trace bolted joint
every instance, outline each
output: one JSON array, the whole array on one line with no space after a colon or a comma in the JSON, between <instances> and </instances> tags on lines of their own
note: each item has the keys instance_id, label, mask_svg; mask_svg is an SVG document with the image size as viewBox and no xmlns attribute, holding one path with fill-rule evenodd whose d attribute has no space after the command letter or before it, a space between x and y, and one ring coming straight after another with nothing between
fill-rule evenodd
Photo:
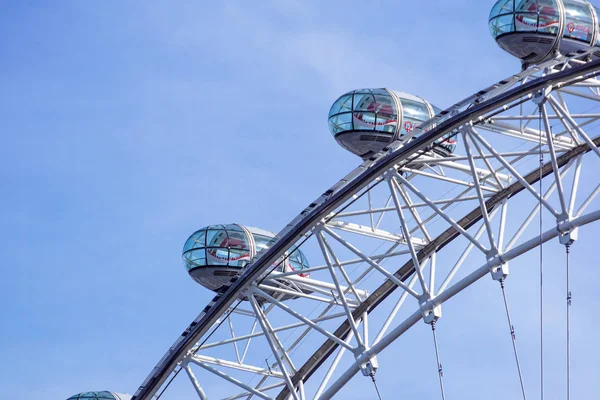
<instances>
[{"instance_id":1,"label":"bolted joint","mask_svg":"<svg viewBox=\"0 0 600 400\"><path fill-rule=\"evenodd\" d=\"M560 231L559 240L560 244L568 246L572 245L578 238L578 229L573 229L564 233Z\"/></svg>"},{"instance_id":2,"label":"bolted joint","mask_svg":"<svg viewBox=\"0 0 600 400\"><path fill-rule=\"evenodd\" d=\"M579 228L573 228L570 223L568 215L561 215L557 220L557 230L559 234L558 236L560 244L571 246L578 238L578 234Z\"/></svg>"},{"instance_id":3,"label":"bolted joint","mask_svg":"<svg viewBox=\"0 0 600 400\"><path fill-rule=\"evenodd\" d=\"M499 266L493 267L490 270L491 275L493 280L502 282L508 277L509 273L509 267L508 263L502 262Z\"/></svg>"},{"instance_id":4,"label":"bolted joint","mask_svg":"<svg viewBox=\"0 0 600 400\"><path fill-rule=\"evenodd\" d=\"M376 372L378 368L378 363L377 358L378 357L374 356L373 357L363 364L360 365L360 367L361 371L364 376L373 376Z\"/></svg>"},{"instance_id":5,"label":"bolted joint","mask_svg":"<svg viewBox=\"0 0 600 400\"><path fill-rule=\"evenodd\" d=\"M181 368L184 368L188 366L191 361L191 359L193 355L194 354L190 351L182 360L180 363Z\"/></svg>"},{"instance_id":6,"label":"bolted joint","mask_svg":"<svg viewBox=\"0 0 600 400\"><path fill-rule=\"evenodd\" d=\"M488 263L490 266L490 273L493 280L502 282L508 277L509 273L509 266L507 262L503 260L502 256L501 256L496 249L492 255L491 251L488 255Z\"/></svg>"},{"instance_id":7,"label":"bolted joint","mask_svg":"<svg viewBox=\"0 0 600 400\"><path fill-rule=\"evenodd\" d=\"M359 361L359 366L361 373L365 376L374 376L378 368L378 363L377 356L369 354L365 347L361 345L356 351L354 355L356 360ZM365 359L365 361L360 361L361 358Z\"/></svg>"},{"instance_id":8,"label":"bolted joint","mask_svg":"<svg viewBox=\"0 0 600 400\"><path fill-rule=\"evenodd\" d=\"M325 219L323 219L316 224L313 229L312 228L313 233L318 234L323 231L324 227L326 226Z\"/></svg>"},{"instance_id":9,"label":"bolted joint","mask_svg":"<svg viewBox=\"0 0 600 400\"><path fill-rule=\"evenodd\" d=\"M423 321L427 324L431 324L437 322L442 315L441 305L436 304L429 301L427 301L420 304L420 309L423 316Z\"/></svg>"},{"instance_id":10,"label":"bolted joint","mask_svg":"<svg viewBox=\"0 0 600 400\"><path fill-rule=\"evenodd\" d=\"M532 100L533 102L539 106L541 106L547 101L547 97L548 97L552 90L552 86L549 86L536 92Z\"/></svg>"},{"instance_id":11,"label":"bolted joint","mask_svg":"<svg viewBox=\"0 0 600 400\"><path fill-rule=\"evenodd\" d=\"M384 179L389 180L393 179L395 172L399 172L400 174L400 171L397 171L393 168L391 169L386 170L383 174Z\"/></svg>"}]
</instances>

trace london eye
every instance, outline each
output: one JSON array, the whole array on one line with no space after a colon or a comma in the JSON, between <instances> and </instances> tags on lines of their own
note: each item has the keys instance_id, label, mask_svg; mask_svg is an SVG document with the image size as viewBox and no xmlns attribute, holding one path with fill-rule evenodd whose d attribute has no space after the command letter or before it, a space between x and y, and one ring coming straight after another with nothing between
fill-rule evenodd
<instances>
[{"instance_id":1,"label":"london eye","mask_svg":"<svg viewBox=\"0 0 600 400\"><path fill-rule=\"evenodd\" d=\"M209 221L190 236L181 250L184 268L194 281L216 294L167 350L132 397L136 400L168 399L173 386L182 385L200 399L255 399L403 398L403 393L380 393L377 384L380 369L392 370L399 376L414 363L402 350L413 346L415 330L422 339L419 351L436 361L422 375L427 384L436 385L440 398L461 397L461 393L450 394L445 385L451 364L444 361L444 322L446 318L478 319L495 318L503 320L502 342L489 341L489 346L501 350L510 381L497 385L524 399L534 390L544 391L544 369L551 361L559 366L570 399L573 365L571 345L579 328L570 322L574 296L571 284L572 274L596 274L595 260L573 269L569 258L600 216L600 177L598 173L600 153L600 11L584 0L499 0L493 7L489 19L490 32L500 47L523 62L521 70L444 109L399 88L350 88L334 100L323 126L343 150L355 154L360 164L331 187L325 189L277 234L231 221ZM540 349L524 349L515 316L516 310L526 310L530 320L540 321ZM559 331L565 335L560 360L544 359L544 336ZM545 286L560 293L561 317L543 312ZM562 269L544 269L544 254L561 258ZM461 297L469 298L472 304L446 312ZM489 307L492 296L502 307Z\"/></svg>"}]
</instances>

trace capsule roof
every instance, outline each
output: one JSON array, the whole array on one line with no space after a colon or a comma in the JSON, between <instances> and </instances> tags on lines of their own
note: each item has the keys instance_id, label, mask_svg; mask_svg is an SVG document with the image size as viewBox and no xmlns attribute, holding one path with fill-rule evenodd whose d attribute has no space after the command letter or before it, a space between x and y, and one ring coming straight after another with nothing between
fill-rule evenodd
<instances>
[{"instance_id":1,"label":"capsule roof","mask_svg":"<svg viewBox=\"0 0 600 400\"><path fill-rule=\"evenodd\" d=\"M495 3L490 13L489 23L491 34L501 48L522 60L524 64L538 63L554 56L557 52L564 54L579 50L585 50L600 44L600 32L598 15L600 10L589 2L584 0L500 0Z\"/></svg>"},{"instance_id":2,"label":"capsule roof","mask_svg":"<svg viewBox=\"0 0 600 400\"><path fill-rule=\"evenodd\" d=\"M346 93L336 100L330 110L328 119L330 131L340 145L355 154L365 158L383 149L387 144L400 137L407 134L416 127L431 119L441 111L423 98L400 91L381 88L377 89L364 89L356 90ZM447 143L439 145L445 155L454 151L454 145Z\"/></svg>"},{"instance_id":3,"label":"capsule roof","mask_svg":"<svg viewBox=\"0 0 600 400\"><path fill-rule=\"evenodd\" d=\"M131 396L129 395L116 393L105 391L99 391L95 392L85 392L73 395L66 400L130 400Z\"/></svg>"}]
</instances>

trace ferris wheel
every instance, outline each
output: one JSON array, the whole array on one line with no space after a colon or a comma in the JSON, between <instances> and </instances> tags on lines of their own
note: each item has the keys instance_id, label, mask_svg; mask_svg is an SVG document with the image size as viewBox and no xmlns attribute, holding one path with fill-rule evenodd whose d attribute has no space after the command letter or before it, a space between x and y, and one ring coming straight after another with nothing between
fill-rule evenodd
<instances>
[{"instance_id":1,"label":"ferris wheel","mask_svg":"<svg viewBox=\"0 0 600 400\"><path fill-rule=\"evenodd\" d=\"M543 283L561 285L565 315L558 328L565 332L565 381L570 394L571 291L569 254L579 240L586 240L586 226L600 220L600 175L600 48L600 13L585 0L499 0L490 14L490 31L500 46L523 61L523 70L480 91L443 111L420 97L390 89L355 89L341 96L332 106L328 118L330 133L343 148L361 157L363 162L310 204L278 234L237 224L209 225L192 234L183 248L184 265L192 278L216 295L170 347L132 397L136 400L168 399L171 387L184 384L201 399L328 399L345 392L353 380L364 379L364 384L351 386L355 398L382 398L376 385L380 368L412 368L409 359L392 366L379 362L399 344L410 348L410 331L428 325L430 347L422 350L436 357L428 377L445 399L444 347L440 345L446 308L473 286L494 283L503 307L497 311L509 343L504 347L519 395L524 399L534 379L527 376L516 337L515 308L529 308L533 318L539 318L543 353L544 312ZM512 289L522 277L518 269L533 269L535 278L524 286L540 295L540 303L521 302ZM559 271L544 270L544 247L564 248L564 268ZM578 273L594 273L594 264L580 267ZM472 308L485 307L485 298ZM540 363L543 393L543 357Z\"/></svg>"}]
</instances>

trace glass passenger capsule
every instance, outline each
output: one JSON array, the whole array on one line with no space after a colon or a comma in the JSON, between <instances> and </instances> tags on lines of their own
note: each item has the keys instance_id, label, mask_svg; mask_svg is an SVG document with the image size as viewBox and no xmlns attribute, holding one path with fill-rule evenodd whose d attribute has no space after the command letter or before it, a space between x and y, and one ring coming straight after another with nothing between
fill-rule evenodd
<instances>
[{"instance_id":1,"label":"glass passenger capsule","mask_svg":"<svg viewBox=\"0 0 600 400\"><path fill-rule=\"evenodd\" d=\"M441 111L422 98L403 92L381 88L355 90L345 94L336 100L330 110L328 119L330 131L340 145L351 152L364 158L380 151L394 140L409 133L416 127L431 119ZM436 143L433 150L440 155L446 156L452 153L456 146L456 142L448 135Z\"/></svg>"},{"instance_id":2,"label":"glass passenger capsule","mask_svg":"<svg viewBox=\"0 0 600 400\"><path fill-rule=\"evenodd\" d=\"M131 395L115 393L106 391L98 391L96 392L85 392L73 395L66 400L131 400Z\"/></svg>"},{"instance_id":3,"label":"glass passenger capsule","mask_svg":"<svg viewBox=\"0 0 600 400\"><path fill-rule=\"evenodd\" d=\"M500 47L511 54L521 59L525 65L537 63L553 57L556 53L565 54L580 50L587 50L591 47L600 44L598 9L585 0L499 0L492 8L489 19L489 26L492 35Z\"/></svg>"},{"instance_id":4,"label":"glass passenger capsule","mask_svg":"<svg viewBox=\"0 0 600 400\"><path fill-rule=\"evenodd\" d=\"M225 290L231 283L232 278L237 277L249 261L259 252L268 248L277 237L274 233L261 229L234 224L208 226L197 231L189 237L184 246L182 255L185 268L193 279L204 287L217 292ZM299 249L286 255L275 263L275 270L281 272L299 271L298 275L302 277L308 277L308 273L300 272L310 267L308 261L303 253Z\"/></svg>"}]
</instances>

